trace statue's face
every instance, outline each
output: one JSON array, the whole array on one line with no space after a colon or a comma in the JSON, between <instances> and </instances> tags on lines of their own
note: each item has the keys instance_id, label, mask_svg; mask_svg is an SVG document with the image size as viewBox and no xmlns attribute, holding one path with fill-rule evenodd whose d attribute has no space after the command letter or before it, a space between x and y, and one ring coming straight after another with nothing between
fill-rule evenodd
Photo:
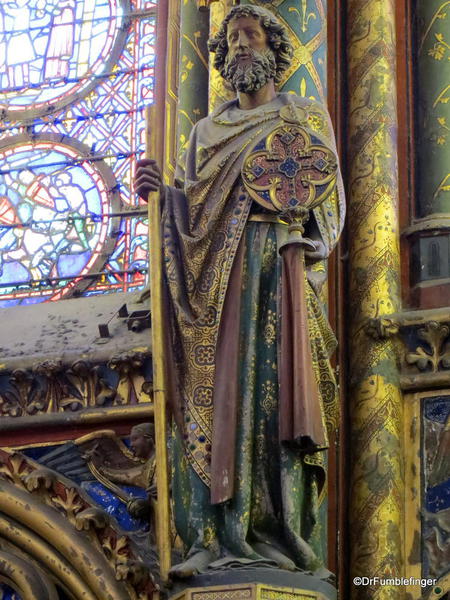
<instances>
[{"instance_id":1,"label":"statue's face","mask_svg":"<svg viewBox=\"0 0 450 600\"><path fill-rule=\"evenodd\" d=\"M231 19L227 26L227 36L228 50L222 74L225 79L230 82L236 91L247 93L252 93L258 90L276 76L276 62L274 54L269 45L267 33L261 24L259 19L251 16L247 17L242 16Z\"/></svg>"},{"instance_id":2,"label":"statue's face","mask_svg":"<svg viewBox=\"0 0 450 600\"><path fill-rule=\"evenodd\" d=\"M247 17L238 17L233 19L228 23L227 30L227 41L229 49L229 54L233 55L237 55L240 60L244 61L249 59L249 55L246 49L251 49L261 53L269 48L266 31L262 26L259 19L254 17L249 16Z\"/></svg>"},{"instance_id":3,"label":"statue's face","mask_svg":"<svg viewBox=\"0 0 450 600\"><path fill-rule=\"evenodd\" d=\"M130 444L131 448L136 456L143 459L149 458L154 448L154 444L152 438L148 438L138 431L137 432L132 430L130 436Z\"/></svg>"}]
</instances>

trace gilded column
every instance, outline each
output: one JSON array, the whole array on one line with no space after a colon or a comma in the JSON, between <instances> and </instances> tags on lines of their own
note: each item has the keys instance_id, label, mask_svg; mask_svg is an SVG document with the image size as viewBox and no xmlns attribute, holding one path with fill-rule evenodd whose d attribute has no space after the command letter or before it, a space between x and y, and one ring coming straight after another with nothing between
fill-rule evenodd
<instances>
[{"instance_id":1,"label":"gilded column","mask_svg":"<svg viewBox=\"0 0 450 600\"><path fill-rule=\"evenodd\" d=\"M164 143L163 178L166 184L172 184L175 169L176 159L177 104L178 96L178 53L180 30L180 10L178 0L167 0L167 55L165 75L165 83L166 87L165 94Z\"/></svg>"},{"instance_id":2,"label":"gilded column","mask_svg":"<svg viewBox=\"0 0 450 600\"><path fill-rule=\"evenodd\" d=\"M196 122L208 114L208 55L207 42L209 34L209 11L198 7L196 0L184 0L181 4L181 26L180 43L178 121L177 137L178 155L185 150L191 129Z\"/></svg>"},{"instance_id":3,"label":"gilded column","mask_svg":"<svg viewBox=\"0 0 450 600\"><path fill-rule=\"evenodd\" d=\"M366 327L369 319L400 311L400 288L397 147L395 0L347 0L347 39L349 104L348 109L348 174L349 290L349 325L350 387L348 396L351 425L351 461L350 522L351 577L401 576L404 571L402 557L404 484L402 468L402 401L394 343L388 338L376 339L369 337ZM401 586L380 586L358 587L351 585L353 599L402 599L404 592Z\"/></svg>"}]
</instances>

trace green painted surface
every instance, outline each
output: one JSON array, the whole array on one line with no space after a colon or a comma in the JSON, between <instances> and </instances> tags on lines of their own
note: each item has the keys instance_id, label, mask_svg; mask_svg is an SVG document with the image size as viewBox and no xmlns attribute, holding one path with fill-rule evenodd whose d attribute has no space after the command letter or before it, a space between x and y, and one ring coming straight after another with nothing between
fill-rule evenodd
<instances>
[{"instance_id":1,"label":"green painted surface","mask_svg":"<svg viewBox=\"0 0 450 600\"><path fill-rule=\"evenodd\" d=\"M434 213L450 213L450 3L439 0L418 0L416 6L416 28L415 47L417 52L415 90L417 119L416 123L417 189L416 199L418 216L424 217Z\"/></svg>"},{"instance_id":2,"label":"green painted surface","mask_svg":"<svg viewBox=\"0 0 450 600\"><path fill-rule=\"evenodd\" d=\"M178 120L177 139L178 154L182 153L186 146L192 126L200 119L208 114L208 55L207 42L209 35L209 10L198 10L196 0L183 0L181 7L179 86Z\"/></svg>"}]
</instances>

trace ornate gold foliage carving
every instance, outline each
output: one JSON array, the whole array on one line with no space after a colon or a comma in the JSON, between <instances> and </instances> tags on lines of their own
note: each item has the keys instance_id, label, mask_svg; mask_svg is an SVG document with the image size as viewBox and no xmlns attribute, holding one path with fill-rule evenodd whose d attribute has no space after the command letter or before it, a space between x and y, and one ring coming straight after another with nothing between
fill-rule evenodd
<instances>
[{"instance_id":1,"label":"ornate gold foliage carving","mask_svg":"<svg viewBox=\"0 0 450 600\"><path fill-rule=\"evenodd\" d=\"M108 526L109 524L109 518L107 514L102 510L96 507L92 507L79 512L78 512L75 518L75 526L77 530L82 531L82 530L87 531L99 529L100 530Z\"/></svg>"},{"instance_id":2,"label":"ornate gold foliage carving","mask_svg":"<svg viewBox=\"0 0 450 600\"><path fill-rule=\"evenodd\" d=\"M5 479L10 482L21 487L25 487L24 479L29 470L24 458L19 453L11 453L8 460L5 462L0 462L0 479Z\"/></svg>"},{"instance_id":3,"label":"ornate gold foliage carving","mask_svg":"<svg viewBox=\"0 0 450 600\"><path fill-rule=\"evenodd\" d=\"M52 531L60 531L55 540L45 540L55 543L58 537L64 536L68 542L76 540L78 535L82 536L76 545L80 547L81 556L80 561L89 561L93 570L97 568L101 571L100 564L110 565L113 576L109 581L123 582L124 589L120 594L104 596L116 600L151 600L153 591L156 587L147 568L135 553L128 538L115 530L107 514L98 507L91 505L89 497L62 476L46 468L39 467L19 453L0 450L0 479L13 486L10 493L5 486L4 494L0 485L0 511L8 515L11 509L8 504L2 505L2 498L6 498L8 503L18 489L18 497L17 506L21 505L33 515L25 525L30 528L30 523L36 523L36 533L42 535L39 523L43 522L52 525ZM88 539L89 556L85 557L81 549ZM59 520L65 518L66 525L62 531ZM96 555L99 561L98 566L95 565ZM111 577L105 572L105 578ZM125 588L128 595L123 595ZM73 559L76 564L77 555ZM0 534L0 547L2 539Z\"/></svg>"},{"instance_id":4,"label":"ornate gold foliage carving","mask_svg":"<svg viewBox=\"0 0 450 600\"><path fill-rule=\"evenodd\" d=\"M421 347L417 347L415 352L410 352L406 354L406 360L407 364L416 366L419 371L427 371L436 372L441 369L450 369L450 342L449 337L450 329L448 325L442 324L435 321L431 321L422 328L418 330L417 335L419 339L424 341L428 346L428 348Z\"/></svg>"},{"instance_id":5,"label":"ornate gold foliage carving","mask_svg":"<svg viewBox=\"0 0 450 600\"><path fill-rule=\"evenodd\" d=\"M80 359L68 366L59 361L44 361L27 370L21 369L0 373L0 416L13 417L29 416L43 413L76 412L89 408L116 406L131 404L141 401L147 401L151 388L150 361L149 354L141 352L127 352L116 355L107 363L95 364L89 361Z\"/></svg>"},{"instance_id":6,"label":"ornate gold foliage carving","mask_svg":"<svg viewBox=\"0 0 450 600\"><path fill-rule=\"evenodd\" d=\"M31 492L42 489L49 490L56 483L57 479L57 474L53 471L47 468L43 468L37 469L33 471L24 477L23 480L28 491Z\"/></svg>"},{"instance_id":7,"label":"ornate gold foliage carving","mask_svg":"<svg viewBox=\"0 0 450 600\"><path fill-rule=\"evenodd\" d=\"M61 495L54 495L51 499L53 505L61 510L66 518L74 525L76 522L75 517L84 506L84 502L79 495L77 490L73 488L65 488Z\"/></svg>"},{"instance_id":8,"label":"ornate gold foliage carving","mask_svg":"<svg viewBox=\"0 0 450 600\"><path fill-rule=\"evenodd\" d=\"M203 588L187 589L183 592L171 598L171 600L242 600L246 599L253 600L326 600L323 594L316 591L286 587L280 587L276 585L252 583L246 584L233 584L226 586L214 586Z\"/></svg>"},{"instance_id":9,"label":"ornate gold foliage carving","mask_svg":"<svg viewBox=\"0 0 450 600\"><path fill-rule=\"evenodd\" d=\"M261 589L260 600L315 600L318 598L316 594L311 594L304 592L282 592L277 590Z\"/></svg>"}]
</instances>

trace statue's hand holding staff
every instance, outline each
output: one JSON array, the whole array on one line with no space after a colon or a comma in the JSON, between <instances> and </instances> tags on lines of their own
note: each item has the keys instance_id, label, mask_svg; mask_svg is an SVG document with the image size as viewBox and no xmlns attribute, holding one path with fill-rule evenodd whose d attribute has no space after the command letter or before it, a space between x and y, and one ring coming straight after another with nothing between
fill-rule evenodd
<instances>
[{"instance_id":1,"label":"statue's hand holding staff","mask_svg":"<svg viewBox=\"0 0 450 600\"><path fill-rule=\"evenodd\" d=\"M164 194L164 186L160 169L154 159L143 159L136 162L136 172L134 180L135 188L136 191L140 197L147 202L149 193L159 191L162 197Z\"/></svg>"},{"instance_id":2,"label":"statue's hand holding staff","mask_svg":"<svg viewBox=\"0 0 450 600\"><path fill-rule=\"evenodd\" d=\"M134 181L136 193L147 202L149 193L159 191L163 198L165 188L162 179L162 175L157 163L154 159L143 159L136 162L136 171ZM305 249L304 253L306 264L312 264L323 259L327 256L325 245L320 239L311 239L317 249L313 250Z\"/></svg>"},{"instance_id":3,"label":"statue's hand holding staff","mask_svg":"<svg viewBox=\"0 0 450 600\"><path fill-rule=\"evenodd\" d=\"M325 245L321 240L317 239L312 239L312 241L315 246L316 250L311 250L305 249L304 252L305 261L307 265L314 264L314 263L324 259L327 257L327 253Z\"/></svg>"}]
</instances>

